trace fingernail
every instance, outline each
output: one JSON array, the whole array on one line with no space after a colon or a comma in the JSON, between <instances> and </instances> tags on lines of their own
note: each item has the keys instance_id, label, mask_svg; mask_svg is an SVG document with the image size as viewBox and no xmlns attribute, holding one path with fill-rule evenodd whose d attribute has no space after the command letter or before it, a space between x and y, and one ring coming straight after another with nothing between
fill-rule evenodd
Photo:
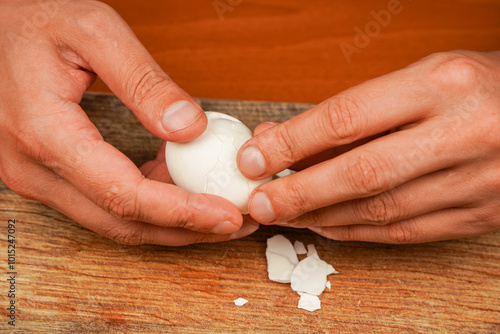
<instances>
[{"instance_id":1,"label":"fingernail","mask_svg":"<svg viewBox=\"0 0 500 334\"><path fill-rule=\"evenodd\" d=\"M240 157L240 164L239 166L241 171L246 175L250 177L257 177L263 175L266 171L266 166L264 157L258 148L254 146L249 146L244 149Z\"/></svg>"},{"instance_id":2,"label":"fingernail","mask_svg":"<svg viewBox=\"0 0 500 334\"><path fill-rule=\"evenodd\" d=\"M245 222L241 228L236 232L231 234L230 240L237 239L247 236L253 233L258 230L259 226L260 225L256 225L249 223Z\"/></svg>"},{"instance_id":3,"label":"fingernail","mask_svg":"<svg viewBox=\"0 0 500 334\"><path fill-rule=\"evenodd\" d=\"M250 204L250 213L252 217L260 223L268 223L274 221L276 218L272 205L267 195L263 192L257 192L253 197Z\"/></svg>"},{"instance_id":4,"label":"fingernail","mask_svg":"<svg viewBox=\"0 0 500 334\"><path fill-rule=\"evenodd\" d=\"M174 132L185 128L196 121L197 118L199 118L202 112L200 109L190 102L186 101L180 101L173 104L168 108L163 117L163 126L167 132Z\"/></svg>"},{"instance_id":5,"label":"fingernail","mask_svg":"<svg viewBox=\"0 0 500 334\"><path fill-rule=\"evenodd\" d=\"M238 231L239 229L239 227L233 224L229 221L224 221L218 224L210 230L211 233L220 234L230 234Z\"/></svg>"}]
</instances>

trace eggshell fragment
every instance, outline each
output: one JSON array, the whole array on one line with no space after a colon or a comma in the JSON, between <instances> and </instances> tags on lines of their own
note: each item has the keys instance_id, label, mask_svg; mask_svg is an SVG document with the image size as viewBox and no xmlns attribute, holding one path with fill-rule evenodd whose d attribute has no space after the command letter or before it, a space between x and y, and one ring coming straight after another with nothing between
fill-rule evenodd
<instances>
[{"instance_id":1,"label":"eggshell fragment","mask_svg":"<svg viewBox=\"0 0 500 334\"><path fill-rule=\"evenodd\" d=\"M334 269L334 267L329 264L328 263L327 271L327 275L334 274L339 274L339 272L338 271Z\"/></svg>"},{"instance_id":2,"label":"eggshell fragment","mask_svg":"<svg viewBox=\"0 0 500 334\"><path fill-rule=\"evenodd\" d=\"M301 297L300 298L298 304L298 308L313 312L319 309L321 309L321 302L318 296L309 294L307 293L299 293Z\"/></svg>"},{"instance_id":3,"label":"eggshell fragment","mask_svg":"<svg viewBox=\"0 0 500 334\"><path fill-rule=\"evenodd\" d=\"M250 195L255 188L264 183L271 180L271 178L256 181L247 179L238 171L236 159L238 151L245 142L252 137L252 132L239 120L226 114L215 112L206 112L208 120L207 128L203 134L191 141L182 143L167 142L166 146L165 157L170 175L175 184L192 193L206 193L220 196L229 200L244 214L248 213L248 204Z\"/></svg>"},{"instance_id":4,"label":"eggshell fragment","mask_svg":"<svg viewBox=\"0 0 500 334\"><path fill-rule=\"evenodd\" d=\"M317 256L317 254L314 254L305 258L301 261L299 263L293 271L291 277L291 286L294 291L300 292L304 292L315 295L320 295L324 290L326 286L328 271L328 264Z\"/></svg>"},{"instance_id":5,"label":"eggshell fragment","mask_svg":"<svg viewBox=\"0 0 500 334\"><path fill-rule=\"evenodd\" d=\"M317 254L317 252L314 244L308 244L307 247L307 256L310 256L314 254Z\"/></svg>"},{"instance_id":6,"label":"eggshell fragment","mask_svg":"<svg viewBox=\"0 0 500 334\"><path fill-rule=\"evenodd\" d=\"M296 254L299 255L307 254L307 251L304 245L305 244L300 241L296 240L293 245L295 250Z\"/></svg>"},{"instance_id":7,"label":"eggshell fragment","mask_svg":"<svg viewBox=\"0 0 500 334\"><path fill-rule=\"evenodd\" d=\"M288 169L286 169L276 174L275 177L285 177L296 173L295 171Z\"/></svg>"},{"instance_id":8,"label":"eggshell fragment","mask_svg":"<svg viewBox=\"0 0 500 334\"><path fill-rule=\"evenodd\" d=\"M290 283L291 273L299 262L293 246L288 239L281 235L277 235L268 239L267 242L266 256L268 265L268 275L270 280L281 283Z\"/></svg>"},{"instance_id":9,"label":"eggshell fragment","mask_svg":"<svg viewBox=\"0 0 500 334\"><path fill-rule=\"evenodd\" d=\"M271 280L282 283L291 283L291 288L301 296L297 307L303 309L310 311L314 311L321 308L321 303L318 297L326 288L331 289L331 284L327 279L327 275L339 273L331 265L320 259L314 244L309 244L306 250L302 242L296 241L293 246L289 240L281 235L277 235L267 240L267 244L266 255L268 263L268 273ZM297 257L297 253L307 253L307 257L299 262Z\"/></svg>"},{"instance_id":10,"label":"eggshell fragment","mask_svg":"<svg viewBox=\"0 0 500 334\"><path fill-rule=\"evenodd\" d=\"M248 300L247 300L243 298L239 298L235 300L234 301L235 305L238 306L242 306L246 304L247 302L248 304Z\"/></svg>"}]
</instances>

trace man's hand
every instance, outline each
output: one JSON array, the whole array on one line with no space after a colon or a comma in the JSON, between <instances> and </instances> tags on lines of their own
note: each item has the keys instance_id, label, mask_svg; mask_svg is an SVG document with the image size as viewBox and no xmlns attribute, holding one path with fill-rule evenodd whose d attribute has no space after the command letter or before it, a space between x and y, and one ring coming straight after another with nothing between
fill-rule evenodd
<instances>
[{"instance_id":1,"label":"man's hand","mask_svg":"<svg viewBox=\"0 0 500 334\"><path fill-rule=\"evenodd\" d=\"M247 142L239 151L239 169L248 177L258 179L266 177L298 163L307 168L293 175L264 184L254 191L250 204L250 214L261 224L280 224L295 227L307 227L327 237L340 240L358 240L391 243L414 243L475 236L500 229L500 52L482 53L460 51L432 55L406 68L367 82L342 92L301 115L279 125L261 125L258 130L259 134Z\"/></svg>"},{"instance_id":2,"label":"man's hand","mask_svg":"<svg viewBox=\"0 0 500 334\"><path fill-rule=\"evenodd\" d=\"M175 84L160 68L119 15L105 4L93 1L46 1L3 1L0 6L0 38L2 47L0 53L0 176L6 185L19 194L45 203L92 230L125 244L152 243L166 245L182 245L191 243L220 241L248 234L256 229L256 225L246 223L242 229L242 217L237 208L224 199L215 196L190 194L172 184L161 156L162 149L157 160L142 167L144 174L124 155L106 142L78 104L84 92L99 75L116 95L132 110L149 131L163 140L186 141L195 138L204 131L207 121L201 109L189 95Z\"/></svg>"}]
</instances>

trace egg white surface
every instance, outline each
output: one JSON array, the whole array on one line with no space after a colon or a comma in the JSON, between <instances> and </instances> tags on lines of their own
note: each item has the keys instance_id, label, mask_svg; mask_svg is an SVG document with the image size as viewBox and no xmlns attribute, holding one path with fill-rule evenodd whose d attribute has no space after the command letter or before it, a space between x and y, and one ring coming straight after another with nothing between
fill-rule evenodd
<instances>
[{"instance_id":1,"label":"egg white surface","mask_svg":"<svg viewBox=\"0 0 500 334\"><path fill-rule=\"evenodd\" d=\"M165 156L169 172L175 184L192 193L206 193L220 196L229 200L244 214L248 213L248 202L252 191L260 185L271 180L271 178L256 181L248 179L240 173L237 167L236 159L238 151L243 144L252 137L252 132L239 120L231 116L217 112L206 112L208 120L207 128L204 133L192 141L181 143L167 142Z\"/></svg>"}]
</instances>

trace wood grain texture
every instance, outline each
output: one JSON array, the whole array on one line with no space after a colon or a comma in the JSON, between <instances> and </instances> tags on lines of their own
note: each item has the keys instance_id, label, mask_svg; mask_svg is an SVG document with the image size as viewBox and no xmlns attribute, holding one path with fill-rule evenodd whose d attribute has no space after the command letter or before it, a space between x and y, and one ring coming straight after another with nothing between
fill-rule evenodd
<instances>
[{"instance_id":1,"label":"wood grain texture","mask_svg":"<svg viewBox=\"0 0 500 334\"><path fill-rule=\"evenodd\" d=\"M378 30L370 23L375 21L372 11L377 13L388 9L388 4L399 0L366 0L342 1L320 0L204 0L160 1L104 0L121 14L160 65L170 76L193 96L250 100L287 101L317 103L351 86L401 68L431 53L459 49L488 51L500 49L500 2L496 0L400 0L401 12L391 15L387 24ZM372 30L370 39L347 61L340 47L341 43L355 45L356 27L364 32L367 27ZM232 4L220 16L213 4ZM90 88L94 91L106 91L105 85L100 81Z\"/></svg>"},{"instance_id":2,"label":"wood grain texture","mask_svg":"<svg viewBox=\"0 0 500 334\"><path fill-rule=\"evenodd\" d=\"M500 333L500 232L469 239L404 246L351 242L339 242L326 239L306 230L277 227L263 227L256 233L241 240L215 244L202 244L176 248L149 245L124 246L93 233L43 204L17 196L0 183L0 218L2 259L0 263L0 330L17 333L338 333L343 332ZM322 309L313 313L297 309L298 295L287 285L272 282L267 279L265 252L266 238L279 233L291 239L315 244L321 257L340 271L340 275L330 276L332 288L321 295ZM86 95L81 104L106 139L124 152L138 165L154 156L159 144L114 96ZM305 109L308 105L292 104L202 100L201 104L207 108L230 113L253 125L267 117L283 120ZM7 324L7 223L8 219L16 219L17 265L17 325L14 331ZM235 306L232 301L239 297L247 298L250 302L242 307Z\"/></svg>"}]
</instances>

